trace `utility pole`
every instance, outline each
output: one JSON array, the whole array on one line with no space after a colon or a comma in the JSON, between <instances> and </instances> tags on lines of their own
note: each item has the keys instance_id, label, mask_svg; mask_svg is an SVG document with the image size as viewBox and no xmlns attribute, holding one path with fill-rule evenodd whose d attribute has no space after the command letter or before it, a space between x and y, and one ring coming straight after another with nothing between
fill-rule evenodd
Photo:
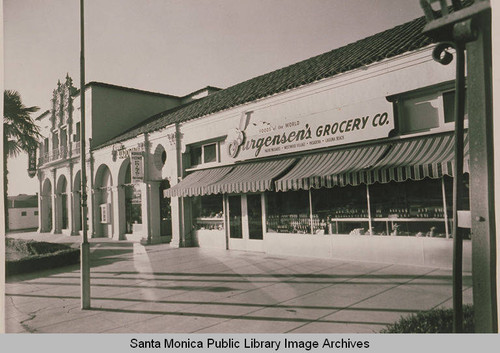
<instances>
[{"instance_id":1,"label":"utility pole","mask_svg":"<svg viewBox=\"0 0 500 353\"><path fill-rule=\"evenodd\" d=\"M492 133L493 129L492 106L492 78L491 65L492 61L491 30L491 8L489 0L477 0L466 6L467 3L460 0L451 0L452 6L445 0L419 0L428 21L422 32L440 42L435 48L433 56L436 61L446 65L452 61L452 54L446 51L450 47L455 49L457 58L457 70L455 104L455 124L456 131L454 193L454 247L453 282L454 332L460 332L462 328L462 241L457 211L461 210L462 177L463 127L465 96L465 59L467 66L467 98L469 122L468 126L470 151L470 221L471 227L473 292L475 333L491 333L498 332L496 277L496 231L495 218L493 158L494 141ZM468 57L463 56L466 50Z\"/></svg>"},{"instance_id":2,"label":"utility pole","mask_svg":"<svg viewBox=\"0 0 500 353\"><path fill-rule=\"evenodd\" d=\"M81 41L80 64L80 108L81 112L80 147L81 171L81 195L82 217L82 238L80 258L81 270L81 309L90 309L90 248L87 233L87 196L86 159L86 148L85 125L85 69L84 46L84 0L80 0L80 29Z\"/></svg>"}]
</instances>

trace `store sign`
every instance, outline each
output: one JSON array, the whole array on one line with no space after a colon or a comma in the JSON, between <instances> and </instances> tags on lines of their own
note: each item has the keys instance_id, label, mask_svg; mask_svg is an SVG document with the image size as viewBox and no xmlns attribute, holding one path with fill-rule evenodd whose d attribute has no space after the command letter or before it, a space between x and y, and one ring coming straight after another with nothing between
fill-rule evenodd
<instances>
[{"instance_id":1,"label":"store sign","mask_svg":"<svg viewBox=\"0 0 500 353\"><path fill-rule=\"evenodd\" d=\"M144 178L143 157L142 152L138 152L132 151L130 152L131 174L131 182L134 183L138 183L142 182Z\"/></svg>"},{"instance_id":2,"label":"store sign","mask_svg":"<svg viewBox=\"0 0 500 353\"><path fill-rule=\"evenodd\" d=\"M131 152L142 152L145 150L144 147L144 143L137 143L139 144L135 147L130 148L126 149L125 147L121 146L121 147L117 149L113 146L112 154L114 162L117 158L120 159L124 159L129 158Z\"/></svg>"},{"instance_id":3,"label":"store sign","mask_svg":"<svg viewBox=\"0 0 500 353\"><path fill-rule=\"evenodd\" d=\"M267 119L263 111L260 117L259 112L246 113L242 116L239 126L230 132L226 141L226 153L233 160L239 160L276 155L287 153L341 145L387 137L390 131L394 129L394 120L392 104L383 98L354 105L340 107L336 109L314 113L305 116L289 117L285 116L280 119Z\"/></svg>"},{"instance_id":4,"label":"store sign","mask_svg":"<svg viewBox=\"0 0 500 353\"><path fill-rule=\"evenodd\" d=\"M37 151L36 148L32 148L29 150L28 157L28 174L30 178L33 178L36 174L36 155Z\"/></svg>"}]
</instances>

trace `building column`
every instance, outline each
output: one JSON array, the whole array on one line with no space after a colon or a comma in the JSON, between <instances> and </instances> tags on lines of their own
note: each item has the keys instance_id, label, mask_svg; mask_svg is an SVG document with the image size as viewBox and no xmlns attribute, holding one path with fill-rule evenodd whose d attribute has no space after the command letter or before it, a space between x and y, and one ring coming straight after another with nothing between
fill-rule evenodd
<instances>
[{"instance_id":1,"label":"building column","mask_svg":"<svg viewBox=\"0 0 500 353\"><path fill-rule=\"evenodd\" d=\"M51 181L52 183L50 199L51 197L51 212L52 210L51 219L52 225L50 230L49 230L52 234L56 234L57 232L56 223L57 217L56 219L57 211L57 203L56 205L57 198L56 194L57 186L56 173L56 169L52 169L51 172L52 176Z\"/></svg>"},{"instance_id":2,"label":"building column","mask_svg":"<svg viewBox=\"0 0 500 353\"><path fill-rule=\"evenodd\" d=\"M74 173L73 164L70 164L69 168L70 168L69 178L67 190L69 197L67 198L68 206L68 221L69 235L75 235L75 227L76 221L75 223L76 213L75 201L74 184ZM71 143L71 139L70 140Z\"/></svg>"},{"instance_id":3,"label":"building column","mask_svg":"<svg viewBox=\"0 0 500 353\"><path fill-rule=\"evenodd\" d=\"M112 202L112 209L113 231L113 239L118 240L125 240L126 227L125 218L125 191L123 185L118 185L120 186L113 187L111 196Z\"/></svg>"},{"instance_id":4,"label":"building column","mask_svg":"<svg viewBox=\"0 0 500 353\"><path fill-rule=\"evenodd\" d=\"M160 209L160 197L159 193L160 183L159 181L150 181L147 186L148 192L147 191L149 222L148 239L150 244L156 244L161 242L161 230L160 224L161 220Z\"/></svg>"},{"instance_id":5,"label":"building column","mask_svg":"<svg viewBox=\"0 0 500 353\"><path fill-rule=\"evenodd\" d=\"M58 193L53 193L52 203L53 207L52 218L52 229L51 233L54 234L61 234L61 228L62 216L61 207L62 199L60 194Z\"/></svg>"},{"instance_id":6,"label":"building column","mask_svg":"<svg viewBox=\"0 0 500 353\"><path fill-rule=\"evenodd\" d=\"M94 170L93 156L91 152L87 157L86 162L87 173L86 174L87 198L87 215L88 233L92 238L96 236L96 229L100 219L95 217L95 210L94 212L95 204L95 194L96 190L94 190L94 177L95 179ZM86 146L90 146L90 142L89 144Z\"/></svg>"},{"instance_id":7,"label":"building column","mask_svg":"<svg viewBox=\"0 0 500 353\"><path fill-rule=\"evenodd\" d=\"M42 196L43 190L42 179L40 176L40 170L38 174L39 184L38 203L38 227L37 232L42 234L43 230L43 225L42 223L43 219L42 215L43 201L43 194Z\"/></svg>"},{"instance_id":8,"label":"building column","mask_svg":"<svg viewBox=\"0 0 500 353\"><path fill-rule=\"evenodd\" d=\"M65 196L66 201L67 217L67 226L66 231L68 235L71 235L73 231L73 194L71 190L71 186L68 186L66 194L65 192L66 198ZM64 200L64 196L62 199Z\"/></svg>"},{"instance_id":9,"label":"building column","mask_svg":"<svg viewBox=\"0 0 500 353\"><path fill-rule=\"evenodd\" d=\"M145 238L149 238L149 229L150 225L148 211L148 186L146 182L142 182L141 184L140 182L141 200L141 207L142 229L142 237Z\"/></svg>"},{"instance_id":10,"label":"building column","mask_svg":"<svg viewBox=\"0 0 500 353\"><path fill-rule=\"evenodd\" d=\"M172 238L169 246L176 248L181 247L181 234L183 234L183 214L181 204L182 206L181 197L171 197L171 206L172 228Z\"/></svg>"},{"instance_id":11,"label":"building column","mask_svg":"<svg viewBox=\"0 0 500 353\"><path fill-rule=\"evenodd\" d=\"M37 232L40 233L44 232L43 225L43 216L42 218L43 210L43 197L41 193L41 189L40 187L40 192L38 195L38 227Z\"/></svg>"},{"instance_id":12,"label":"building column","mask_svg":"<svg viewBox=\"0 0 500 353\"><path fill-rule=\"evenodd\" d=\"M106 188L106 190L107 196L105 204L110 204L110 208L108 216L109 217L111 218L105 226L106 230L105 232L107 238L118 239L118 228L115 228L115 224L114 211L117 205L114 201L116 192L114 187L111 186Z\"/></svg>"},{"instance_id":13,"label":"building column","mask_svg":"<svg viewBox=\"0 0 500 353\"><path fill-rule=\"evenodd\" d=\"M71 192L70 200L71 208L71 217L70 219L71 235L79 235L81 221L80 198L80 194L78 190L75 190Z\"/></svg>"},{"instance_id":14,"label":"building column","mask_svg":"<svg viewBox=\"0 0 500 353\"><path fill-rule=\"evenodd\" d=\"M92 200L88 204L88 218L89 230L92 238L101 236L101 233L99 229L100 219L100 210L99 206L100 202L100 190L92 188L89 199Z\"/></svg>"}]
</instances>

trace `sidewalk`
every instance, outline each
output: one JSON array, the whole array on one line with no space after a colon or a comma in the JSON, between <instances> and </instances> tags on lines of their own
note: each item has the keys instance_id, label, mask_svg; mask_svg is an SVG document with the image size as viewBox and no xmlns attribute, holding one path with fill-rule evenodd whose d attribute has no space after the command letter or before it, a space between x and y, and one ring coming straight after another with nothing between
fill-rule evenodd
<instances>
[{"instance_id":1,"label":"sidewalk","mask_svg":"<svg viewBox=\"0 0 500 353\"><path fill-rule=\"evenodd\" d=\"M6 332L69 333L312 333L374 333L397 320L400 316L440 306L452 307L452 287L451 270L424 267L341 261L322 259L271 256L259 253L188 248L173 249L167 244L144 246L137 243L92 239L91 244L91 310L80 310L80 286L79 265L7 278L6 287ZM79 243L81 237L34 235L38 238L50 241ZM472 302L471 276L469 272L464 279L464 303ZM20 235L26 239L30 235Z\"/></svg>"}]
</instances>

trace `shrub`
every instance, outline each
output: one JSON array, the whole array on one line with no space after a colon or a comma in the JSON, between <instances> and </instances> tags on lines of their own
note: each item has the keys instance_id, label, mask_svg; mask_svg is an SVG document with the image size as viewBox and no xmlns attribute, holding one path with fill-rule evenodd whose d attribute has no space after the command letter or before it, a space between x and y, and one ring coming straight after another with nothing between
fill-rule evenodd
<instances>
[{"instance_id":1,"label":"shrub","mask_svg":"<svg viewBox=\"0 0 500 353\"><path fill-rule=\"evenodd\" d=\"M51 253L56 252L62 250L66 250L70 248L68 245L55 243L44 242L40 242L32 240L24 240L20 239L6 238L6 249L12 249L27 255L34 255Z\"/></svg>"},{"instance_id":2,"label":"shrub","mask_svg":"<svg viewBox=\"0 0 500 353\"><path fill-rule=\"evenodd\" d=\"M6 238L6 253L10 251L14 251L21 254L21 258L14 259L7 257L5 272L7 276L21 273L25 273L48 269L63 266L79 263L79 259L80 253L79 249L73 249L67 245L54 243L42 242L38 242L31 240L25 240Z\"/></svg>"},{"instance_id":3,"label":"shrub","mask_svg":"<svg viewBox=\"0 0 500 353\"><path fill-rule=\"evenodd\" d=\"M385 329L381 330L381 333L453 333L453 309L448 309L438 308L404 317L395 323L387 326ZM471 305L463 305L463 311L464 321L463 328L465 333L474 333L473 308Z\"/></svg>"}]
</instances>

